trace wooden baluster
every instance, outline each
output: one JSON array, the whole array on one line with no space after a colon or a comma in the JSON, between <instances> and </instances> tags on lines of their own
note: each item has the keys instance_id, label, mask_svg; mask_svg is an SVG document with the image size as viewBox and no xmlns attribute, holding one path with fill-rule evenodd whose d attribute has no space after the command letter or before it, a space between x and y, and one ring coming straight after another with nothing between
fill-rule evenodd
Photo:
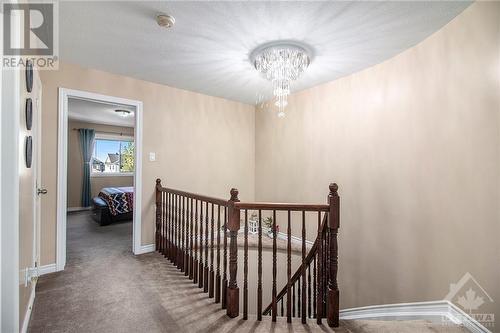
<instances>
[{"instance_id":1,"label":"wooden baluster","mask_svg":"<svg viewBox=\"0 0 500 333\"><path fill-rule=\"evenodd\" d=\"M297 306L297 316L300 317L301 317L301 304L302 306L301 299L301 283L300 285L301 279L299 275L297 282L297 299L298 297Z\"/></svg>"},{"instance_id":2,"label":"wooden baluster","mask_svg":"<svg viewBox=\"0 0 500 333\"><path fill-rule=\"evenodd\" d=\"M307 288L307 304L308 308L307 315L308 318L311 318L312 314L311 301L311 291L312 293L311 286L311 267L310 263L307 267L307 279L308 283Z\"/></svg>"},{"instance_id":3,"label":"wooden baluster","mask_svg":"<svg viewBox=\"0 0 500 333\"><path fill-rule=\"evenodd\" d=\"M229 213L228 226L230 233L229 271L230 275L227 291L227 315L231 318L236 318L239 314L239 289L237 285L237 256L238 252L237 243L237 235L240 228L240 210L234 207L234 203L239 202L238 195L238 190L233 188L230 192L231 198L229 201Z\"/></svg>"},{"instance_id":4,"label":"wooden baluster","mask_svg":"<svg viewBox=\"0 0 500 333\"><path fill-rule=\"evenodd\" d=\"M158 179L156 179L156 185L155 189L156 193L156 225L155 240L156 248L160 250L160 229L161 209L161 181L158 177Z\"/></svg>"},{"instance_id":5,"label":"wooden baluster","mask_svg":"<svg viewBox=\"0 0 500 333\"><path fill-rule=\"evenodd\" d=\"M190 224L190 231L189 235L190 239L189 246L189 279L193 279L193 227L194 229L193 220L193 202L194 202L193 198L190 198L190 218L189 216Z\"/></svg>"},{"instance_id":6,"label":"wooden baluster","mask_svg":"<svg viewBox=\"0 0 500 333\"><path fill-rule=\"evenodd\" d=\"M171 248L170 259L171 263L175 263L175 255L174 257L175 251L175 194L171 193L170 195L171 197L170 201L171 201L170 213L171 217Z\"/></svg>"},{"instance_id":7,"label":"wooden baluster","mask_svg":"<svg viewBox=\"0 0 500 333\"><path fill-rule=\"evenodd\" d=\"M160 207L159 205L160 211L160 220L159 227L160 231L158 240L159 242L157 245L157 250L162 254L164 254L165 249L164 244L164 238L165 240L164 233L165 222L164 209L163 211L165 193L164 192L160 192Z\"/></svg>"},{"instance_id":8,"label":"wooden baluster","mask_svg":"<svg viewBox=\"0 0 500 333\"><path fill-rule=\"evenodd\" d=\"M182 268L181 257L182 259L182 224L181 226L182 220L182 213L181 196L179 195L177 200L178 226L177 238L178 240L178 247L176 261L177 259L177 268L180 269Z\"/></svg>"},{"instance_id":9,"label":"wooden baluster","mask_svg":"<svg viewBox=\"0 0 500 333\"><path fill-rule=\"evenodd\" d=\"M172 198L171 200L172 206L170 209L172 210L172 250L171 257L172 257L170 261L175 265L175 257L177 254L177 247L176 249L177 243L176 239L177 223L177 210L176 205L177 195L173 194L171 194Z\"/></svg>"},{"instance_id":10,"label":"wooden baluster","mask_svg":"<svg viewBox=\"0 0 500 333\"><path fill-rule=\"evenodd\" d=\"M178 242L177 234L178 232L178 208L177 204L178 200L178 196L174 194L174 208L173 206L174 212L174 245L173 264L177 265Z\"/></svg>"},{"instance_id":11,"label":"wooden baluster","mask_svg":"<svg viewBox=\"0 0 500 333\"><path fill-rule=\"evenodd\" d=\"M209 205L207 201L206 205L205 222L206 223L205 228L205 255L204 276L204 281L203 288L204 292L208 292L208 288L209 280L208 282L209 264L208 260L209 256Z\"/></svg>"},{"instance_id":12,"label":"wooden baluster","mask_svg":"<svg viewBox=\"0 0 500 333\"><path fill-rule=\"evenodd\" d=\"M248 210L245 209L245 213L244 236L244 272L243 293L243 319L246 320L248 319Z\"/></svg>"},{"instance_id":13,"label":"wooden baluster","mask_svg":"<svg viewBox=\"0 0 500 333\"><path fill-rule=\"evenodd\" d=\"M318 255L318 293L314 295L316 295L317 310L316 321L319 326L322 322L323 312L323 294L324 296L323 271L324 266L323 259L323 234L321 228L321 212L318 212L318 233L317 237L318 241L318 247L317 251Z\"/></svg>"},{"instance_id":14,"label":"wooden baluster","mask_svg":"<svg viewBox=\"0 0 500 333\"><path fill-rule=\"evenodd\" d=\"M184 232L185 230L185 235L184 237L185 241L183 262L184 270L184 274L185 276L189 276L189 198L185 196L184 201L184 205L185 223Z\"/></svg>"},{"instance_id":15,"label":"wooden baluster","mask_svg":"<svg viewBox=\"0 0 500 333\"><path fill-rule=\"evenodd\" d=\"M164 200L162 203L162 208L164 212L164 221L165 225L164 229L165 237L165 241L163 246L163 250L162 254L163 254L165 258L168 252L168 232L167 234L168 228L168 192L164 192Z\"/></svg>"},{"instance_id":16,"label":"wooden baluster","mask_svg":"<svg viewBox=\"0 0 500 333\"><path fill-rule=\"evenodd\" d=\"M214 296L214 282L215 284L214 277L214 205L212 202L211 207L211 228L210 232L211 236L210 253L210 262L209 281L209 298L213 298Z\"/></svg>"},{"instance_id":17,"label":"wooden baluster","mask_svg":"<svg viewBox=\"0 0 500 333\"><path fill-rule=\"evenodd\" d=\"M273 210L273 218L272 227L273 241L272 264L272 321L276 323L277 311L277 305L276 294L277 292L276 287L277 265L277 245L276 241L277 236L276 231L276 210Z\"/></svg>"},{"instance_id":18,"label":"wooden baluster","mask_svg":"<svg viewBox=\"0 0 500 333\"><path fill-rule=\"evenodd\" d=\"M185 272L185 266L184 262L186 250L185 235L185 197L181 195L181 245L180 266L181 272Z\"/></svg>"},{"instance_id":19,"label":"wooden baluster","mask_svg":"<svg viewBox=\"0 0 500 333\"><path fill-rule=\"evenodd\" d=\"M301 292L302 296L302 302L301 307L302 311L301 313L302 323L305 324L306 322L306 296L307 298L306 291L306 263L305 259L306 255L306 242L305 211L302 211L302 271L302 288Z\"/></svg>"},{"instance_id":20,"label":"wooden baluster","mask_svg":"<svg viewBox=\"0 0 500 333\"><path fill-rule=\"evenodd\" d=\"M323 303L323 315L325 319L327 316L327 307L328 291L327 287L328 283L329 267L329 228L327 228L324 241L324 252L323 250L324 258L324 277L323 286L325 293Z\"/></svg>"},{"instance_id":21,"label":"wooden baluster","mask_svg":"<svg viewBox=\"0 0 500 333\"><path fill-rule=\"evenodd\" d=\"M181 219L181 248L182 248L180 261L181 259L181 272L184 272L184 276L186 273L185 269L186 267L184 260L186 256L186 221L185 216L186 218L185 208L186 210L185 203L185 199L186 199L183 195L181 198L181 214L182 212Z\"/></svg>"},{"instance_id":22,"label":"wooden baluster","mask_svg":"<svg viewBox=\"0 0 500 333\"><path fill-rule=\"evenodd\" d=\"M186 223L185 222L185 198L183 195L181 198L181 214L182 212L181 219L181 247L182 249L180 258L181 272L184 272L186 275L185 266L185 258L186 250L185 233L186 235L185 227Z\"/></svg>"},{"instance_id":23,"label":"wooden baluster","mask_svg":"<svg viewBox=\"0 0 500 333\"><path fill-rule=\"evenodd\" d=\"M160 192L160 200L159 207L160 211L159 230L159 235L158 240L157 249L162 255L164 252L164 245L163 247L164 241L164 232L163 234L164 228L164 214L163 210L164 194L163 192Z\"/></svg>"},{"instance_id":24,"label":"wooden baluster","mask_svg":"<svg viewBox=\"0 0 500 333\"><path fill-rule=\"evenodd\" d=\"M176 263L177 251L177 203L177 196L175 193L173 196L173 208L172 206L173 212L173 245L172 262L175 267Z\"/></svg>"},{"instance_id":25,"label":"wooden baluster","mask_svg":"<svg viewBox=\"0 0 500 333\"><path fill-rule=\"evenodd\" d=\"M317 270L316 265L316 253L313 258L313 295L312 299L313 307L313 313L312 318L316 318L317 314L317 306L316 302L317 288L317 278L316 274Z\"/></svg>"},{"instance_id":26,"label":"wooden baluster","mask_svg":"<svg viewBox=\"0 0 500 333\"><path fill-rule=\"evenodd\" d=\"M284 303L284 299L283 296L280 300L281 306L281 316L285 315L284 314L284 308L283 301Z\"/></svg>"},{"instance_id":27,"label":"wooden baluster","mask_svg":"<svg viewBox=\"0 0 500 333\"><path fill-rule=\"evenodd\" d=\"M177 266L178 248L178 229L179 231L178 224L178 195L174 195L174 207L173 205L174 213L174 247L173 262L175 266Z\"/></svg>"},{"instance_id":28,"label":"wooden baluster","mask_svg":"<svg viewBox=\"0 0 500 333\"><path fill-rule=\"evenodd\" d=\"M177 233L178 241L178 248L176 260L177 260L177 267L178 269L182 269L182 265L181 261L182 255L182 196L179 195L178 198L177 202L178 206L177 208L178 216L178 235Z\"/></svg>"},{"instance_id":29,"label":"wooden baluster","mask_svg":"<svg viewBox=\"0 0 500 333\"><path fill-rule=\"evenodd\" d=\"M328 203L330 207L328 224L329 232L329 265L328 288L328 294L327 319L329 327L339 327L339 291L337 282L338 260L338 252L337 235L339 227L340 212L339 207L340 200L337 192L338 188L337 184L333 183L329 185L330 192L328 198Z\"/></svg>"},{"instance_id":30,"label":"wooden baluster","mask_svg":"<svg viewBox=\"0 0 500 333\"><path fill-rule=\"evenodd\" d=\"M295 317L296 311L296 305L294 304L296 304L295 300L296 302L295 293L295 283L293 283L292 286L292 316Z\"/></svg>"},{"instance_id":31,"label":"wooden baluster","mask_svg":"<svg viewBox=\"0 0 500 333\"><path fill-rule=\"evenodd\" d=\"M162 202L164 225L164 235L163 250L163 254L165 258L167 256L168 242L168 233L167 235L168 227L168 219L167 221L168 215L167 207L168 203L168 192L164 192L163 195L163 202Z\"/></svg>"},{"instance_id":32,"label":"wooden baluster","mask_svg":"<svg viewBox=\"0 0 500 333\"><path fill-rule=\"evenodd\" d=\"M168 192L168 199L167 209L168 213L167 224L168 225L167 230L168 243L167 252L167 256L170 261L172 260L172 255L171 257L172 249L172 208L171 210L172 204L172 194Z\"/></svg>"},{"instance_id":33,"label":"wooden baluster","mask_svg":"<svg viewBox=\"0 0 500 333\"><path fill-rule=\"evenodd\" d=\"M195 202L195 206L194 219L195 217L194 224L194 234L195 232L194 239L194 251L193 272L193 283L197 285L198 279L198 201L196 198Z\"/></svg>"},{"instance_id":34,"label":"wooden baluster","mask_svg":"<svg viewBox=\"0 0 500 333\"><path fill-rule=\"evenodd\" d=\"M291 213L289 209L287 212L287 323L291 323L292 319L291 308L291 252Z\"/></svg>"},{"instance_id":35,"label":"wooden baluster","mask_svg":"<svg viewBox=\"0 0 500 333\"><path fill-rule=\"evenodd\" d=\"M162 200L161 207L163 218L163 225L164 223L163 230L163 243L162 248L163 246L163 252L162 250L163 257L166 257L168 250L168 237L167 233L168 223L168 213L167 209L168 201L168 192L164 192L162 193L163 197Z\"/></svg>"},{"instance_id":36,"label":"wooden baluster","mask_svg":"<svg viewBox=\"0 0 500 333\"><path fill-rule=\"evenodd\" d=\"M258 274L257 297L257 320L261 321L262 319L262 213L260 209L258 212Z\"/></svg>"},{"instance_id":37,"label":"wooden baluster","mask_svg":"<svg viewBox=\"0 0 500 333\"><path fill-rule=\"evenodd\" d=\"M200 201L200 251L199 270L199 274L198 287L201 288L203 287L204 270L203 263L203 212L203 201Z\"/></svg>"},{"instance_id":38,"label":"wooden baluster","mask_svg":"<svg viewBox=\"0 0 500 333\"><path fill-rule=\"evenodd\" d=\"M172 208L173 214L173 240L172 238L173 244L172 262L175 266L176 265L177 247L177 195L173 194L173 200L172 204L173 204Z\"/></svg>"},{"instance_id":39,"label":"wooden baluster","mask_svg":"<svg viewBox=\"0 0 500 333\"><path fill-rule=\"evenodd\" d=\"M223 243L223 271L222 292L222 300L221 304L223 310L227 308L227 217L227 207L225 207L224 210L224 222Z\"/></svg>"},{"instance_id":40,"label":"wooden baluster","mask_svg":"<svg viewBox=\"0 0 500 333\"><path fill-rule=\"evenodd\" d=\"M216 253L217 261L216 267L215 288L215 303L219 303L220 302L221 292L221 288L220 263L220 247L221 217L221 207L222 206L218 205L217 212L217 236L216 241L217 249Z\"/></svg>"},{"instance_id":41,"label":"wooden baluster","mask_svg":"<svg viewBox=\"0 0 500 333\"><path fill-rule=\"evenodd\" d=\"M171 194L167 192L167 201L166 205L167 223L167 247L166 256L170 261L171 241L171 233L170 235L171 227L171 217L170 206Z\"/></svg>"}]
</instances>

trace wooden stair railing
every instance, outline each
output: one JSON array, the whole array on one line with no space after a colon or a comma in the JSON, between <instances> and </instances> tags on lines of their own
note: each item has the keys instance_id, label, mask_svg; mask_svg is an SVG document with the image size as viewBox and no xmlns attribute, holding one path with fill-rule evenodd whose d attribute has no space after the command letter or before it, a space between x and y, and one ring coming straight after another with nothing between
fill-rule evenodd
<instances>
[{"instance_id":1,"label":"wooden stair railing","mask_svg":"<svg viewBox=\"0 0 500 333\"><path fill-rule=\"evenodd\" d=\"M299 290L300 279L303 274L303 269L306 270L309 279L308 290L311 288L311 278L310 273L313 269L313 279L312 283L314 291L312 295L323 295L322 281L327 281L327 276L323 272L316 274L316 260L319 255L318 246L319 241L323 243L320 246L325 242L327 230L327 215L325 214L319 230L320 230L321 237L317 237L305 259L305 264L301 264L291 278L289 284L287 283L277 295L276 298L276 302L280 303L284 303L284 296L288 296L288 290L295 290L296 286ZM307 317L319 319L318 323L321 323L321 318L323 318L321 309L325 307L325 298L321 297L317 302L313 302L313 308L311 312L310 299L305 303L308 303L308 313ZM273 302L271 302L264 310L261 314L266 315L271 314ZM295 316L295 311L293 311L287 321L291 322L291 318ZM292 308L295 306L294 295L292 297ZM325 261L322 261L322 265L318 265L318 267L325 265ZM302 300L298 299L298 304L299 306Z\"/></svg>"},{"instance_id":2,"label":"wooden stair railing","mask_svg":"<svg viewBox=\"0 0 500 333\"><path fill-rule=\"evenodd\" d=\"M229 317L233 318L239 316L239 289L236 278L238 267L238 233L241 228L241 218L243 214L243 230L244 235L243 254L243 319L248 319L248 251L249 211L258 213L258 243L257 250L258 274L256 290L257 296L257 320L262 320L262 315L270 313L274 322L278 314L278 302L283 316L286 295L286 320L291 323L296 307L304 324L307 317L314 318L320 323L322 318L327 318L328 326L339 327L339 294L337 282L337 236L339 225L339 200L337 184L331 184L327 204L247 203L239 202L237 189L231 189L229 200L220 199L163 187L157 178L156 183L156 230L155 235L156 249L168 259L205 292L225 309ZM263 312L262 307L263 294L262 281L262 234L263 212L272 215L272 288L271 303ZM287 242L287 285L277 295L277 213L286 213L287 229L285 238ZM291 272L292 213L299 213L301 218L301 265L292 277ZM317 238L306 256L306 212L308 217L312 214L317 216ZM295 302L295 288L297 284L298 303Z\"/></svg>"}]
</instances>

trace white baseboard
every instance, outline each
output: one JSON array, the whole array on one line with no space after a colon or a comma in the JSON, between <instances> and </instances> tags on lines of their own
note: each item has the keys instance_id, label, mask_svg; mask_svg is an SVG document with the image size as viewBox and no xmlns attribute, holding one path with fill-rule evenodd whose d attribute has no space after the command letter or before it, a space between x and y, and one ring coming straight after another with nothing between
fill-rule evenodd
<instances>
[{"instance_id":1,"label":"white baseboard","mask_svg":"<svg viewBox=\"0 0 500 333\"><path fill-rule=\"evenodd\" d=\"M68 207L67 210L68 213L72 212L83 211L91 210L93 208L90 206L88 207Z\"/></svg>"},{"instance_id":2,"label":"white baseboard","mask_svg":"<svg viewBox=\"0 0 500 333\"><path fill-rule=\"evenodd\" d=\"M441 321L445 319L455 324L461 324L471 332L476 333L492 333L478 322L456 306L447 300L421 302L396 304L378 305L340 310L340 318L345 319L399 320L409 320L422 319L432 321Z\"/></svg>"},{"instance_id":3,"label":"white baseboard","mask_svg":"<svg viewBox=\"0 0 500 333\"><path fill-rule=\"evenodd\" d=\"M298 244L302 244L302 239L301 237L297 237L292 235L291 237L291 241ZM278 232L277 235L278 238L281 239L287 240L288 238L286 233L282 232ZM314 243L314 242L307 240L305 242L308 246L312 246Z\"/></svg>"},{"instance_id":4,"label":"white baseboard","mask_svg":"<svg viewBox=\"0 0 500 333\"><path fill-rule=\"evenodd\" d=\"M24 318L21 330L20 332L22 333L26 333L28 328L31 315L35 297L36 282L33 282L32 285L30 296L27 309Z\"/></svg>"},{"instance_id":5,"label":"white baseboard","mask_svg":"<svg viewBox=\"0 0 500 333\"><path fill-rule=\"evenodd\" d=\"M449 316L452 321L451 317L452 318L466 327L470 332L479 333L485 332L490 333L492 332L489 330L480 323L454 304L449 301L445 301L449 304Z\"/></svg>"},{"instance_id":6,"label":"white baseboard","mask_svg":"<svg viewBox=\"0 0 500 333\"><path fill-rule=\"evenodd\" d=\"M38 274L39 276L55 272L57 271L55 262L54 264L50 264L42 266L41 265L38 269Z\"/></svg>"},{"instance_id":7,"label":"white baseboard","mask_svg":"<svg viewBox=\"0 0 500 333\"><path fill-rule=\"evenodd\" d=\"M154 252L156 248L155 249L155 244L150 244L146 245L141 245L141 247L139 249L135 254L136 255L144 254L147 253Z\"/></svg>"}]
</instances>

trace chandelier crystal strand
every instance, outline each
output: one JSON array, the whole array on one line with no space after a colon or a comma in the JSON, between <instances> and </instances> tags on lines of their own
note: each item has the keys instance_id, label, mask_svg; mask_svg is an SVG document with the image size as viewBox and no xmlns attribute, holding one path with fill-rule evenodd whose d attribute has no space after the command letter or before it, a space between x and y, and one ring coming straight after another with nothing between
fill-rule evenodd
<instances>
[{"instance_id":1,"label":"chandelier crystal strand","mask_svg":"<svg viewBox=\"0 0 500 333\"><path fill-rule=\"evenodd\" d=\"M278 45L268 47L259 52L255 58L254 64L256 69L268 80L272 82L273 88L273 94L275 97L275 104L279 110L278 116L281 117L285 116L284 110L288 103L288 96L290 93L290 85L291 81L296 81L308 66L310 62L309 57L304 49L297 46L289 45Z\"/></svg>"}]
</instances>

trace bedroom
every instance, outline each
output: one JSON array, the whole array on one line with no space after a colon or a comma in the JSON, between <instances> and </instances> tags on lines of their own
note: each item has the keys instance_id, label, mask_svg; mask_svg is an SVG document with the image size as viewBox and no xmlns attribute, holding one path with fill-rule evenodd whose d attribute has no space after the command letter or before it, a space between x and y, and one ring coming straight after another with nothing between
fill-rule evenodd
<instances>
[{"instance_id":1,"label":"bedroom","mask_svg":"<svg viewBox=\"0 0 500 333\"><path fill-rule=\"evenodd\" d=\"M68 98L67 170L67 261L73 260L72 254L90 246L94 241L105 241L109 244L127 242L132 239L133 202L135 161L134 150L134 144L135 108L127 105L111 104L105 101L98 101L75 98Z\"/></svg>"}]
</instances>

